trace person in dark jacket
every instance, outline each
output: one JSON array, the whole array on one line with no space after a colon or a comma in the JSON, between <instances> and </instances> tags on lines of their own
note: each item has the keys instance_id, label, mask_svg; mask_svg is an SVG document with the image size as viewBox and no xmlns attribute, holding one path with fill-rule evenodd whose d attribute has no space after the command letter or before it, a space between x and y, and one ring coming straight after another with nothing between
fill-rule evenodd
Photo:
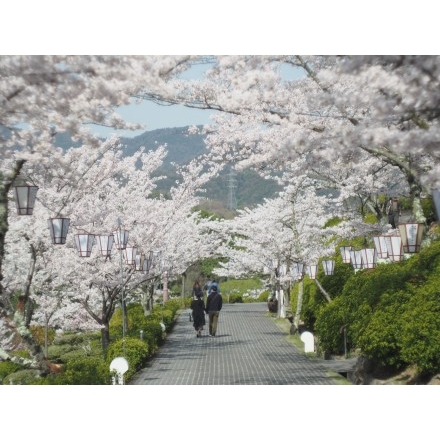
<instances>
[{"instance_id":1,"label":"person in dark jacket","mask_svg":"<svg viewBox=\"0 0 440 440\"><path fill-rule=\"evenodd\" d=\"M211 286L211 294L207 298L206 308L206 312L209 316L209 335L213 337L216 335L217 330L219 313L222 308L222 298L221 294L217 290L217 286Z\"/></svg>"},{"instance_id":2,"label":"person in dark jacket","mask_svg":"<svg viewBox=\"0 0 440 440\"><path fill-rule=\"evenodd\" d=\"M193 288L194 296L190 306L191 310L192 310L193 326L196 332L196 337L201 337L201 333L203 329L203 327L206 323L205 318L205 304L202 297L203 296L203 292L198 282L196 281ZM197 289L196 283L199 287Z\"/></svg>"},{"instance_id":3,"label":"person in dark jacket","mask_svg":"<svg viewBox=\"0 0 440 440\"><path fill-rule=\"evenodd\" d=\"M209 296L212 292L212 288L215 287L218 293L221 294L219 285L217 281L213 280L212 279L212 283L211 281L208 288L208 294Z\"/></svg>"}]
</instances>

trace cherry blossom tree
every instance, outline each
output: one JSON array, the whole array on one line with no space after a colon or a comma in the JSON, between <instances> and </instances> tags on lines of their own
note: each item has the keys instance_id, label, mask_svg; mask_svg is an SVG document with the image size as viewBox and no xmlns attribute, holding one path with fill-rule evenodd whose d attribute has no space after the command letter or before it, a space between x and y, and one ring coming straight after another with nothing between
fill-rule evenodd
<instances>
[{"instance_id":1,"label":"cherry blossom tree","mask_svg":"<svg viewBox=\"0 0 440 440\"><path fill-rule=\"evenodd\" d=\"M436 152L438 118L435 109L438 85L439 56L378 56L374 57L354 56L221 56L212 58L212 68L208 69L203 80L190 82L176 79L171 83L176 87L172 102L180 102L193 107L218 110L208 129L208 143L212 156L220 161L232 161L265 169L291 157L308 151L318 159L332 164L334 157L342 152L352 156L351 161L359 160L362 151L388 164L401 174L395 178L404 182L413 201L413 213L416 220L425 221L420 205L420 197L429 195L431 187L437 185L438 156ZM291 67L290 73L286 73L286 67Z\"/></svg>"},{"instance_id":2,"label":"cherry blossom tree","mask_svg":"<svg viewBox=\"0 0 440 440\"><path fill-rule=\"evenodd\" d=\"M93 156L95 150L101 151L106 141L94 135L90 128L93 123L118 128L141 128L136 125L128 124L114 111L116 107L128 103L140 88L149 83L151 89L166 90L169 79L183 70L190 57L184 56L31 56L1 56L0 61L0 99L1 103L0 122L0 319L7 319L13 305L5 294L4 285L11 286L19 280L4 280L3 267L5 256L5 241L9 228L8 217L10 212L9 192L16 183L31 183L34 178L34 167L44 168L54 179L63 176L68 182L69 165L62 149L55 147L57 134L68 133L74 141L86 146ZM60 178L59 186L52 187L53 199L38 196L38 202L46 201L52 203L52 213L58 214L68 206L73 191L68 191ZM23 296L24 302L29 296L28 288L31 284L38 253L45 250L46 242L37 243L30 233L26 238L30 249L31 261ZM24 321L17 324L17 329L31 346ZM15 325L9 321L4 326L10 334ZM34 347L33 352L38 357L38 347ZM81 179L81 172L74 177Z\"/></svg>"},{"instance_id":3,"label":"cherry blossom tree","mask_svg":"<svg viewBox=\"0 0 440 440\"><path fill-rule=\"evenodd\" d=\"M139 272L131 265L122 264L122 254L112 252L109 258L102 257L95 247L90 257L78 258L73 238L76 234L85 232L96 235L110 234L118 228L117 219L122 220L123 228L130 232L130 244L140 253L160 249L164 258L172 259L176 269L181 272L184 267L207 255L213 236L202 232L206 227L193 209L199 204L202 187L216 172L216 168L205 169L204 165L193 162L177 170L182 178L170 192L170 198L150 198L157 179L150 177L161 164L166 152L163 146L144 154L142 149L132 156L122 157L122 150L115 140L110 140L92 155L86 146L66 150L63 171L56 171L51 167L42 166L33 168L33 179L40 187L41 202L35 210L33 218L33 228L20 229L20 223L16 224L13 237L18 242L20 237L32 240L33 249L40 249L42 254L31 260L34 271L32 278L33 288L26 291L43 292L49 290L59 292L73 304L80 304L101 330L104 351L109 343L109 322L123 295L129 302L139 286L160 275L158 266L152 267L148 273ZM50 245L48 230L43 225L47 220L48 212L60 213L62 208L63 215L70 218L69 240L63 245ZM10 278L18 279L11 265ZM15 251L24 254L17 243ZM85 320L84 325L89 326L89 320Z\"/></svg>"}]
</instances>

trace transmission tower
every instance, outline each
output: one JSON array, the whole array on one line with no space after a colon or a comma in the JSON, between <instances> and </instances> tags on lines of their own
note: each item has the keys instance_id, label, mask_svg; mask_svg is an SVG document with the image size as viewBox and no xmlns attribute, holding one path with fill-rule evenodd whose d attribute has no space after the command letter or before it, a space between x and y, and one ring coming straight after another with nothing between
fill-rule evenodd
<instances>
[{"instance_id":1,"label":"transmission tower","mask_svg":"<svg viewBox=\"0 0 440 440\"><path fill-rule=\"evenodd\" d=\"M231 166L229 171L228 186L228 208L231 210L235 211L237 208L236 194L235 191L237 186L236 183L235 175L233 167Z\"/></svg>"}]
</instances>

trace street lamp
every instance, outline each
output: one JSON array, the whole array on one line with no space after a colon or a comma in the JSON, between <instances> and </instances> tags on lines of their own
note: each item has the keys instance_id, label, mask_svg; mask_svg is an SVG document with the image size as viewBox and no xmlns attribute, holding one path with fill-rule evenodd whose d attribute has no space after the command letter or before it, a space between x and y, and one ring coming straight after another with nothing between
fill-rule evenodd
<instances>
[{"instance_id":1,"label":"street lamp","mask_svg":"<svg viewBox=\"0 0 440 440\"><path fill-rule=\"evenodd\" d=\"M35 186L23 185L14 185L15 201L18 215L32 215L37 193L39 187Z\"/></svg>"},{"instance_id":2,"label":"street lamp","mask_svg":"<svg viewBox=\"0 0 440 440\"><path fill-rule=\"evenodd\" d=\"M362 267L365 268L373 268L376 266L377 258L376 250L373 248L365 248L367 249L362 249L360 252L362 263Z\"/></svg>"},{"instance_id":3,"label":"street lamp","mask_svg":"<svg viewBox=\"0 0 440 440\"><path fill-rule=\"evenodd\" d=\"M335 261L333 260L323 260L322 262L325 275L333 275L334 271Z\"/></svg>"},{"instance_id":4,"label":"street lamp","mask_svg":"<svg viewBox=\"0 0 440 440\"><path fill-rule=\"evenodd\" d=\"M143 253L139 254L136 254L135 257L135 263L134 261L136 271L144 271L144 268L145 254Z\"/></svg>"},{"instance_id":5,"label":"street lamp","mask_svg":"<svg viewBox=\"0 0 440 440\"><path fill-rule=\"evenodd\" d=\"M68 230L70 223L70 219L62 217L52 218L48 219L48 226L50 231L50 235L52 240L52 244L65 244Z\"/></svg>"},{"instance_id":6,"label":"street lamp","mask_svg":"<svg viewBox=\"0 0 440 440\"><path fill-rule=\"evenodd\" d=\"M134 266L136 262L136 256L137 250L135 247L129 246L131 247L127 246L123 250L123 254L125 263L129 265Z\"/></svg>"},{"instance_id":7,"label":"street lamp","mask_svg":"<svg viewBox=\"0 0 440 440\"><path fill-rule=\"evenodd\" d=\"M148 273L151 269L153 262L153 251L149 251L148 253L148 257L145 257L143 261L142 268L143 272Z\"/></svg>"},{"instance_id":8,"label":"street lamp","mask_svg":"<svg viewBox=\"0 0 440 440\"><path fill-rule=\"evenodd\" d=\"M114 240L116 247L119 251L120 255L120 264L121 286L121 300L123 328L123 342L124 358L125 356L125 335L127 328L126 315L125 311L124 284L123 273L122 256L122 252L126 249L129 235L129 231L121 229L121 221L118 217L118 227L117 231L113 232Z\"/></svg>"},{"instance_id":9,"label":"street lamp","mask_svg":"<svg viewBox=\"0 0 440 440\"><path fill-rule=\"evenodd\" d=\"M108 257L110 256L114 241L114 235L112 234L106 234L104 235L96 235L95 237L98 249L101 254L102 255Z\"/></svg>"},{"instance_id":10,"label":"street lamp","mask_svg":"<svg viewBox=\"0 0 440 440\"><path fill-rule=\"evenodd\" d=\"M313 280L316 279L317 269L318 266L316 264L312 264L308 266L307 267L306 269L308 277Z\"/></svg>"},{"instance_id":11,"label":"street lamp","mask_svg":"<svg viewBox=\"0 0 440 440\"><path fill-rule=\"evenodd\" d=\"M74 235L74 238L75 246L77 250L80 257L90 257L95 238L96 237L92 234L87 233L85 232L81 232L79 233Z\"/></svg>"},{"instance_id":12,"label":"street lamp","mask_svg":"<svg viewBox=\"0 0 440 440\"><path fill-rule=\"evenodd\" d=\"M349 263L351 262L350 251L354 250L353 249L352 246L342 246L340 249L343 263Z\"/></svg>"},{"instance_id":13,"label":"street lamp","mask_svg":"<svg viewBox=\"0 0 440 440\"><path fill-rule=\"evenodd\" d=\"M363 267L363 263L362 260L361 251L356 251L352 250L351 252L350 250L350 256L353 267L355 270L364 268Z\"/></svg>"},{"instance_id":14,"label":"street lamp","mask_svg":"<svg viewBox=\"0 0 440 440\"><path fill-rule=\"evenodd\" d=\"M424 223L400 223L398 226L402 242L403 252L406 253L416 253L420 251L424 230Z\"/></svg>"},{"instance_id":15,"label":"street lamp","mask_svg":"<svg viewBox=\"0 0 440 440\"><path fill-rule=\"evenodd\" d=\"M385 238L382 234L381 236L377 236L373 237L374 244L376 249L378 259L387 259L388 257L388 252Z\"/></svg>"},{"instance_id":16,"label":"street lamp","mask_svg":"<svg viewBox=\"0 0 440 440\"><path fill-rule=\"evenodd\" d=\"M384 236L387 249L388 258L392 261L402 261L404 256L402 242L401 237L397 235L386 235Z\"/></svg>"},{"instance_id":17,"label":"street lamp","mask_svg":"<svg viewBox=\"0 0 440 440\"><path fill-rule=\"evenodd\" d=\"M168 293L168 277L170 268L169 265L168 260L164 259L163 259L161 263L161 268L163 283L163 303L164 303L169 300Z\"/></svg>"}]
</instances>

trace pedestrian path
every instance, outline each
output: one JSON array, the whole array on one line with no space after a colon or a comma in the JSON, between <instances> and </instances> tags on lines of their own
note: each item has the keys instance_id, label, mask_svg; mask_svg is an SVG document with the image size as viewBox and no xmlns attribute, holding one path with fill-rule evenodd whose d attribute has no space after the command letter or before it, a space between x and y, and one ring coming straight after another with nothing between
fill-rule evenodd
<instances>
[{"instance_id":1,"label":"pedestrian path","mask_svg":"<svg viewBox=\"0 0 440 440\"><path fill-rule=\"evenodd\" d=\"M172 331L168 336L164 344L149 365L134 376L128 385L328 385L337 384L336 380L329 373L322 362L316 359L311 359L288 341L273 319L269 316L266 303L224 304L219 319L217 336L209 337L206 325L201 338L196 338L196 333L189 319L189 309L180 314Z\"/></svg>"}]
</instances>

